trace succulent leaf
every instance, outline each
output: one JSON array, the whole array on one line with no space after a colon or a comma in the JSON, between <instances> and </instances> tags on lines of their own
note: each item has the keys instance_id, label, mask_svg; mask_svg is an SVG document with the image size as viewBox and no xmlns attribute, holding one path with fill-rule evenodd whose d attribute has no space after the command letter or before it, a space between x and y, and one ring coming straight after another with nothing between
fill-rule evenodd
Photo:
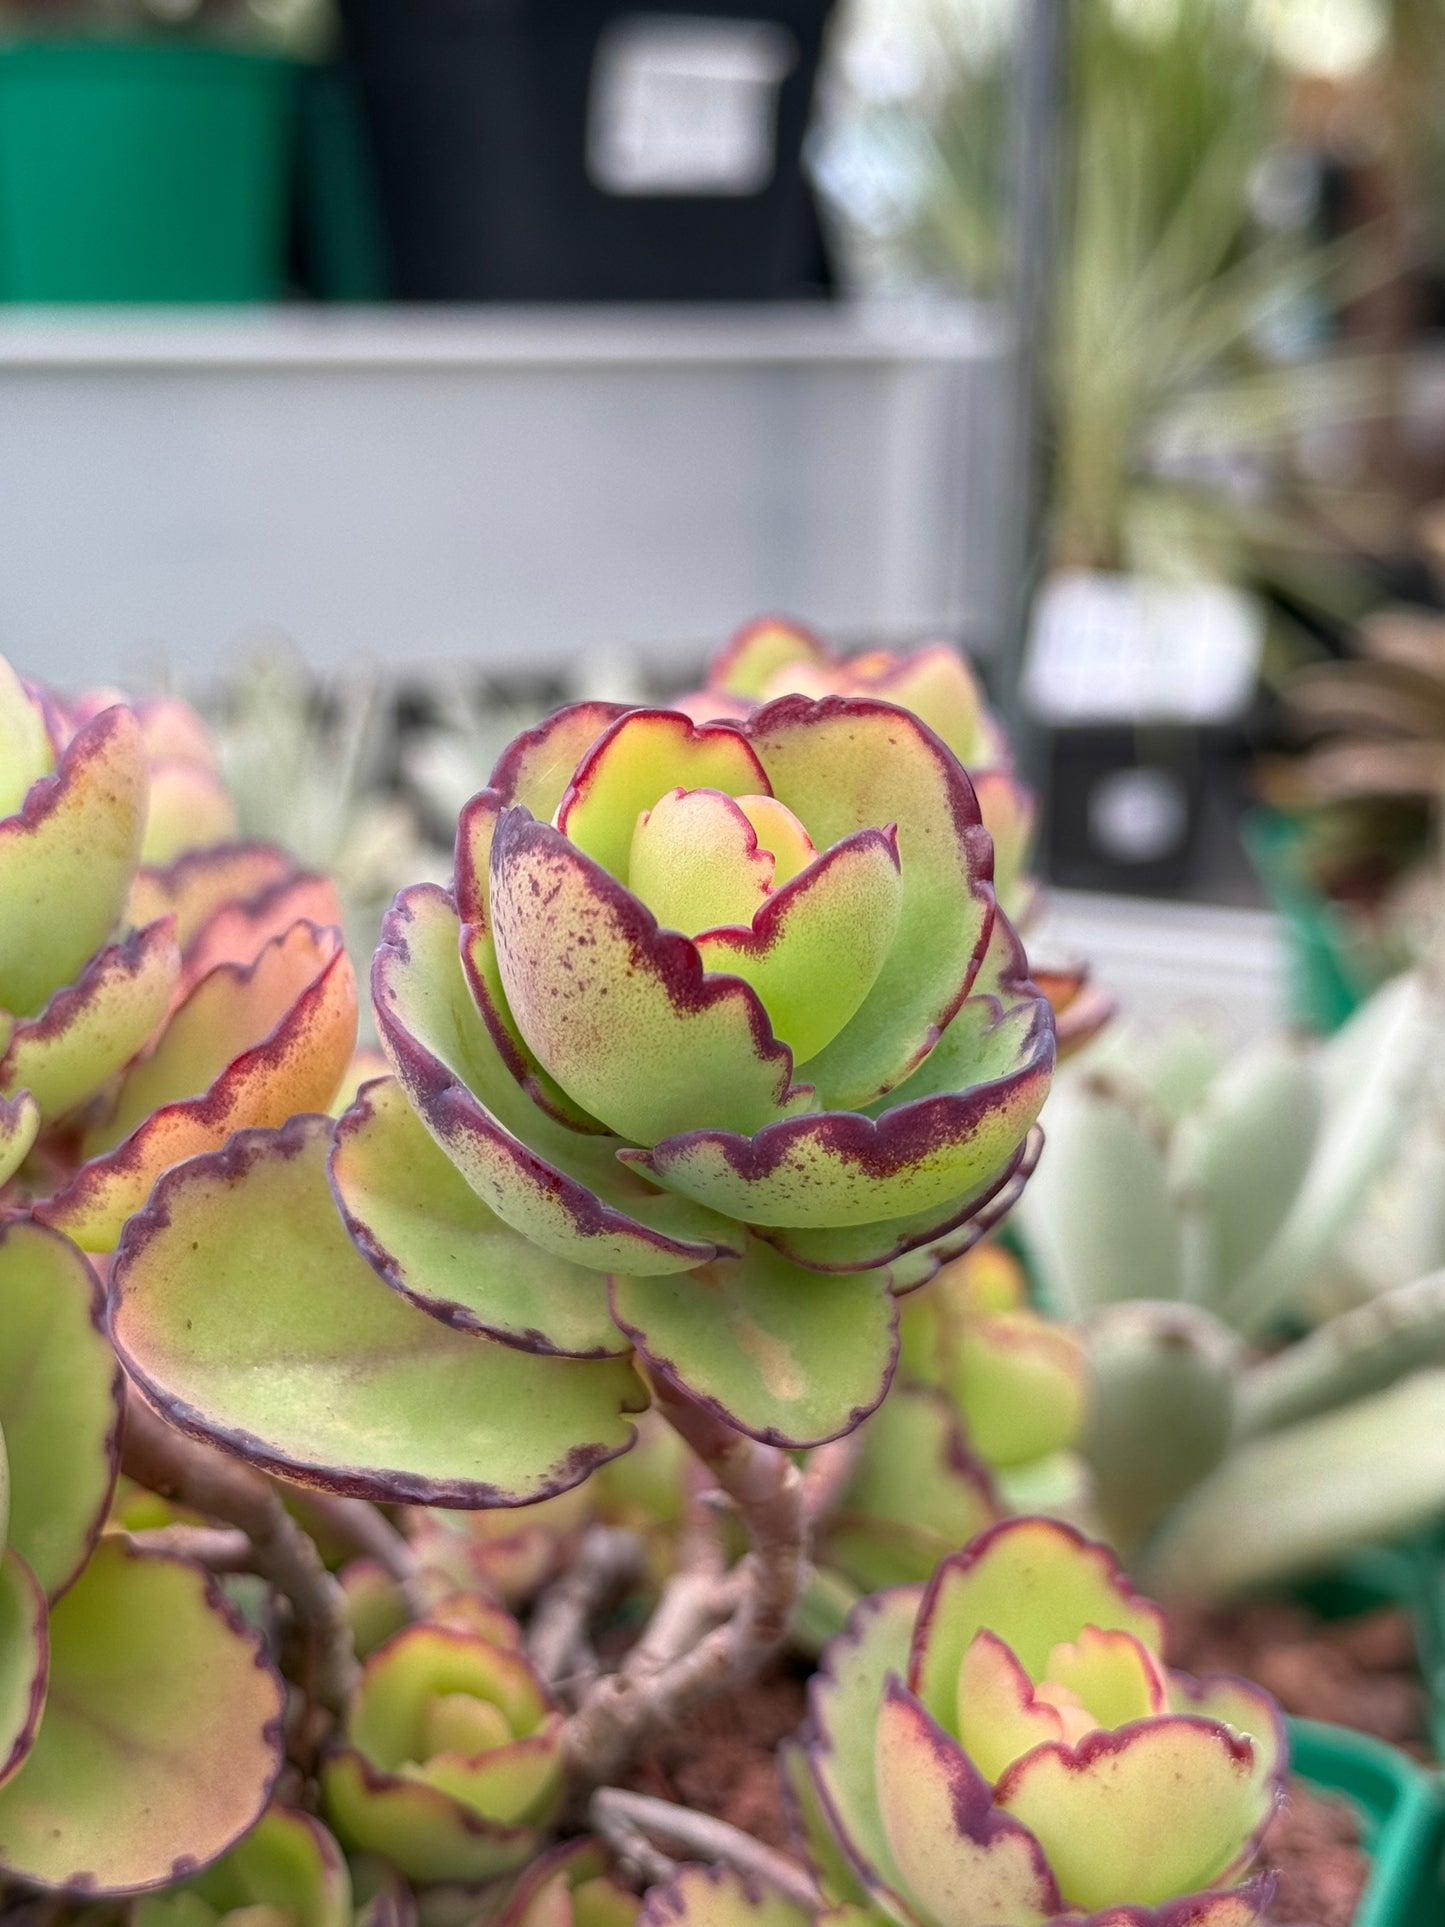
<instances>
[{"instance_id":1,"label":"succulent leaf","mask_svg":"<svg viewBox=\"0 0 1445 1927\"><path fill-rule=\"evenodd\" d=\"M605 1280L598 1272L567 1262L519 1235L491 1211L431 1138L393 1078L367 1083L337 1127L331 1154L331 1180L344 1220L360 1250L385 1281L424 1310L461 1329L479 1331L525 1349L596 1358L628 1348L609 1315Z\"/></svg>"},{"instance_id":2,"label":"succulent leaf","mask_svg":"<svg viewBox=\"0 0 1445 1927\"><path fill-rule=\"evenodd\" d=\"M140 853L148 793L148 775L140 727L130 711L118 707L105 710L70 742L55 773L31 785L20 812L0 820L0 900L7 910L0 928L0 1006L21 1017L37 1013L55 989L71 982L114 931L123 910Z\"/></svg>"},{"instance_id":3,"label":"succulent leaf","mask_svg":"<svg viewBox=\"0 0 1445 1927\"><path fill-rule=\"evenodd\" d=\"M39 1133L41 1121L40 1107L32 1095L22 1088L13 1099L0 1096L0 1190L20 1168L36 1141Z\"/></svg>"},{"instance_id":4,"label":"succulent leaf","mask_svg":"<svg viewBox=\"0 0 1445 1927\"><path fill-rule=\"evenodd\" d=\"M373 972L373 997L382 1043L403 1090L431 1134L474 1189L509 1225L557 1256L601 1269L665 1272L708 1260L739 1238L736 1228L717 1215L649 1190L626 1173L610 1153L616 1139L593 1141L562 1126L528 1095L500 1054L470 994L459 960L462 927L454 903L439 889L421 886L402 893L386 921Z\"/></svg>"},{"instance_id":5,"label":"succulent leaf","mask_svg":"<svg viewBox=\"0 0 1445 1927\"><path fill-rule=\"evenodd\" d=\"M171 925L164 918L97 952L74 985L57 990L37 1016L17 1023L0 1061L0 1090L28 1089L47 1121L63 1115L100 1092L112 1076L140 1052L167 1013L182 964Z\"/></svg>"},{"instance_id":6,"label":"succulent leaf","mask_svg":"<svg viewBox=\"0 0 1445 1927\"><path fill-rule=\"evenodd\" d=\"M612 1314L649 1366L756 1438L789 1446L813 1445L849 1431L884 1398L897 1350L896 1314L884 1274L831 1276L802 1271L761 1241L753 1239L738 1260L720 1259L689 1272L660 1277L612 1276Z\"/></svg>"},{"instance_id":7,"label":"succulent leaf","mask_svg":"<svg viewBox=\"0 0 1445 1927\"><path fill-rule=\"evenodd\" d=\"M239 1132L224 1151L192 1160L162 1179L148 1208L129 1224L112 1273L111 1331L126 1366L156 1404L182 1426L302 1483L369 1497L472 1506L516 1503L568 1487L632 1442L625 1415L646 1401L627 1359L587 1361L522 1353L430 1318L385 1285L354 1247L335 1209L327 1182L328 1120L302 1116L280 1131Z\"/></svg>"},{"instance_id":8,"label":"succulent leaf","mask_svg":"<svg viewBox=\"0 0 1445 1927\"><path fill-rule=\"evenodd\" d=\"M0 1226L0 1326L6 1337L0 1349L0 1422L9 1469L9 1541L52 1599L74 1580L103 1524L117 1475L122 1379L103 1330L101 1289L81 1253L60 1236L23 1219Z\"/></svg>"},{"instance_id":9,"label":"succulent leaf","mask_svg":"<svg viewBox=\"0 0 1445 1927\"><path fill-rule=\"evenodd\" d=\"M218 1857L251 1827L264 1806L281 1763L282 1686L256 1639L200 1570L174 1558L137 1552L121 1537L101 1541L84 1572L50 1614L50 1692L38 1737L19 1770L0 1791L0 1867L13 1877L52 1889L82 1889L91 1896L160 1887Z\"/></svg>"},{"instance_id":10,"label":"succulent leaf","mask_svg":"<svg viewBox=\"0 0 1445 1927\"><path fill-rule=\"evenodd\" d=\"M0 1553L0 1788L20 1769L39 1731L48 1685L49 1663L48 1611L44 1592L24 1561L12 1547Z\"/></svg>"}]
</instances>

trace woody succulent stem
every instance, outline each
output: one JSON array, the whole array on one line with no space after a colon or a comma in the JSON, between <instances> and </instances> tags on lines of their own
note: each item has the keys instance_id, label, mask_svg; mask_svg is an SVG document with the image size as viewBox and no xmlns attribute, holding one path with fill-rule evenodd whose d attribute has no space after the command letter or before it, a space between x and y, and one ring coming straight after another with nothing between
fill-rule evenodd
<instances>
[{"instance_id":1,"label":"woody succulent stem","mask_svg":"<svg viewBox=\"0 0 1445 1927\"><path fill-rule=\"evenodd\" d=\"M782 1643L808 1576L809 1529L801 1473L786 1452L751 1439L674 1388L659 1381L654 1388L656 1406L696 1455L745 1527L749 1550L739 1565L728 1572L708 1547L678 1573L661 1599L651 1624L620 1671L597 1681L568 1723L566 1744L574 1785L583 1790L616 1777L649 1739L678 1722L694 1707L754 1676Z\"/></svg>"},{"instance_id":2,"label":"woody succulent stem","mask_svg":"<svg viewBox=\"0 0 1445 1927\"><path fill-rule=\"evenodd\" d=\"M344 1710L360 1674L341 1589L325 1567L313 1541L289 1513L274 1485L262 1474L170 1428L133 1394L127 1400L122 1469L144 1487L243 1534L249 1543L249 1558L239 1559L239 1541L232 1543L229 1570L246 1569L263 1576L288 1602L312 1657L316 1698L333 1713Z\"/></svg>"}]
</instances>

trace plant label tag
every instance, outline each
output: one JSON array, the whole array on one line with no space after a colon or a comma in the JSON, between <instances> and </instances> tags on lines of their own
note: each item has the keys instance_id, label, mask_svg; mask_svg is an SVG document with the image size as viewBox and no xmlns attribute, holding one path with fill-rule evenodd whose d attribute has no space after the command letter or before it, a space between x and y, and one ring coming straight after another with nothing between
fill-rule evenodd
<instances>
[{"instance_id":1,"label":"plant label tag","mask_svg":"<svg viewBox=\"0 0 1445 1927\"><path fill-rule=\"evenodd\" d=\"M593 65L587 124L587 167L594 186L618 196L748 196L762 191L775 175L778 90L799 57L794 37L775 22L662 16L624 16L603 31Z\"/></svg>"},{"instance_id":2,"label":"plant label tag","mask_svg":"<svg viewBox=\"0 0 1445 1927\"><path fill-rule=\"evenodd\" d=\"M1066 571L1047 580L1036 601L1025 660L1024 693L1030 712L1052 726L1112 723L1176 722L1198 725L1225 723L1241 715L1251 700L1263 647L1264 623L1258 602L1231 586L1211 583L1177 583L1119 574Z\"/></svg>"}]
</instances>

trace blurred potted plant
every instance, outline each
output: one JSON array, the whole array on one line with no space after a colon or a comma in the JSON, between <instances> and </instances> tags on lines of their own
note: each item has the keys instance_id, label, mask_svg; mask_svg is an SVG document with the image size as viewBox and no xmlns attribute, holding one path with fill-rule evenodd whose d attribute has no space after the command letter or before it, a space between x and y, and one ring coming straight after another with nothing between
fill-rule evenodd
<instances>
[{"instance_id":1,"label":"blurred potted plant","mask_svg":"<svg viewBox=\"0 0 1445 1927\"><path fill-rule=\"evenodd\" d=\"M323 35L325 0L5 0L0 21L0 300L49 302L245 302L274 298L283 288L300 60Z\"/></svg>"}]
</instances>

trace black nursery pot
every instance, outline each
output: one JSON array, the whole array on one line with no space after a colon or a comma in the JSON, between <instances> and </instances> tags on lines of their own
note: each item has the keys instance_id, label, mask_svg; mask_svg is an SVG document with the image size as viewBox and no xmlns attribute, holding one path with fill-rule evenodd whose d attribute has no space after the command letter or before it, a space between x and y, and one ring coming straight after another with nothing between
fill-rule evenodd
<instances>
[{"instance_id":1,"label":"black nursery pot","mask_svg":"<svg viewBox=\"0 0 1445 1927\"><path fill-rule=\"evenodd\" d=\"M802 152L830 0L441 0L342 0L341 11L370 141L394 296L418 300L766 300L824 293L827 279L816 208L802 169Z\"/></svg>"}]
</instances>

